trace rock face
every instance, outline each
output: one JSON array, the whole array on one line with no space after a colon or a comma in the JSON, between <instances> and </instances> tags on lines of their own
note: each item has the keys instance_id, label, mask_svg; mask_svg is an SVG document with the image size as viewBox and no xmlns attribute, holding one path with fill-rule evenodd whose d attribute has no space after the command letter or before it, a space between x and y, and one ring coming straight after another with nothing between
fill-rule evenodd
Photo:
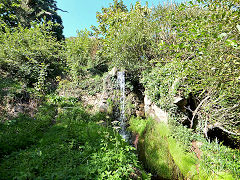
<instances>
[{"instance_id":1,"label":"rock face","mask_svg":"<svg viewBox=\"0 0 240 180\"><path fill-rule=\"evenodd\" d=\"M101 95L100 93L96 93L94 96L88 95L86 94L81 96L81 101L82 101L84 106L87 107L87 106L91 106L90 110L89 108L88 111L94 113L92 112L97 112L99 110L98 107L99 105L98 104L100 97L101 99Z\"/></svg>"},{"instance_id":2,"label":"rock face","mask_svg":"<svg viewBox=\"0 0 240 180\"><path fill-rule=\"evenodd\" d=\"M113 67L111 71L109 73L110 76L116 76L117 74L117 68L115 67Z\"/></svg>"},{"instance_id":3,"label":"rock face","mask_svg":"<svg viewBox=\"0 0 240 180\"><path fill-rule=\"evenodd\" d=\"M107 101L110 97L111 100L113 97L113 92L114 86L111 80L111 76L112 77L116 76L117 72L117 68L115 66L107 75L103 81L103 90L101 96L99 100L98 107L99 105L99 110L100 112L104 112L107 113L109 108L109 106L107 102Z\"/></svg>"},{"instance_id":4,"label":"rock face","mask_svg":"<svg viewBox=\"0 0 240 180\"><path fill-rule=\"evenodd\" d=\"M19 113L31 115L29 116L33 117L37 111L38 103L38 101L31 98L30 99L30 95L24 90L23 89L20 93L15 95L14 98L10 100L8 97L3 97L3 102L5 102L4 106L0 105L0 116L7 115L7 117L16 117L20 114Z\"/></svg>"},{"instance_id":5,"label":"rock face","mask_svg":"<svg viewBox=\"0 0 240 180\"><path fill-rule=\"evenodd\" d=\"M168 116L167 112L164 111L153 103L151 101L147 95L145 95L144 100L144 105L145 113L146 115L151 117L155 119L158 122L162 122L166 124L168 123Z\"/></svg>"}]
</instances>

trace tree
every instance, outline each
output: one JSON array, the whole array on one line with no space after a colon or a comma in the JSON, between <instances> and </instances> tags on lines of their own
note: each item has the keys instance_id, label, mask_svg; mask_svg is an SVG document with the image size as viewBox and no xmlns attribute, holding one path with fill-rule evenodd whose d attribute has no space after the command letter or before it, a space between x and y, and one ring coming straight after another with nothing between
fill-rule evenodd
<instances>
[{"instance_id":1,"label":"tree","mask_svg":"<svg viewBox=\"0 0 240 180\"><path fill-rule=\"evenodd\" d=\"M71 38L66 39L66 49L65 53L66 53L67 64L70 73L73 78L73 79L77 80L80 75L84 75L84 74L88 68L91 68L100 64L97 54L96 54L98 50L98 39L90 36L91 33L85 29L79 32L77 37Z\"/></svg>"},{"instance_id":2,"label":"tree","mask_svg":"<svg viewBox=\"0 0 240 180\"><path fill-rule=\"evenodd\" d=\"M0 4L0 18L1 26L3 26L3 22L4 23L9 26L12 27L16 27L18 24L18 19L16 13L15 13L20 6L20 1L18 0L2 0Z\"/></svg>"},{"instance_id":3,"label":"tree","mask_svg":"<svg viewBox=\"0 0 240 180\"><path fill-rule=\"evenodd\" d=\"M98 29L95 29L97 33L103 36L102 43L103 41L102 50L103 54L108 58L112 66L124 67L126 69L136 71L134 70L139 70L146 66L150 56L149 49L151 43L152 35L150 31L149 21L149 16L151 12L150 8L146 5L147 6L141 6L140 2L138 2L128 10L122 1L115 1L107 8L103 8L101 14L99 11L97 14L98 23L99 23Z\"/></svg>"},{"instance_id":4,"label":"tree","mask_svg":"<svg viewBox=\"0 0 240 180\"><path fill-rule=\"evenodd\" d=\"M8 0L3 0L0 4L0 20L1 20L11 27L15 27L19 25L19 24L24 27L30 28L32 22L38 22L38 23L50 21L54 23L51 30L51 31L55 33L53 35L59 40L63 39L65 37L62 35L63 29L61 17L57 14L57 10L62 10L58 8L55 0L12 0L14 1Z\"/></svg>"},{"instance_id":5,"label":"tree","mask_svg":"<svg viewBox=\"0 0 240 180\"><path fill-rule=\"evenodd\" d=\"M97 16L97 21L99 24L98 28L96 27L92 27L96 34L99 35L106 37L112 34L114 30L118 29L122 22L123 24L123 19L118 16L120 15L128 12L128 10L126 6L124 5L122 0L119 3L118 0L114 0L114 3L112 4L107 8L102 8L101 12L97 12L96 18Z\"/></svg>"}]
</instances>

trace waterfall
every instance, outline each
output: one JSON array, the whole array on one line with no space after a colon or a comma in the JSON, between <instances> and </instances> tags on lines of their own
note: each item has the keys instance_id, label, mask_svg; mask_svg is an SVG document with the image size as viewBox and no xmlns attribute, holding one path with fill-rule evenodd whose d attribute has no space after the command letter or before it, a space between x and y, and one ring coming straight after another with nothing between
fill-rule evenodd
<instances>
[{"instance_id":1,"label":"waterfall","mask_svg":"<svg viewBox=\"0 0 240 180\"><path fill-rule=\"evenodd\" d=\"M119 85L121 95L120 96L120 113L119 118L120 126L120 130L119 132L122 137L126 140L128 140L129 136L128 138L128 133L126 131L125 113L125 75L124 71L122 71L117 73L117 81Z\"/></svg>"}]
</instances>

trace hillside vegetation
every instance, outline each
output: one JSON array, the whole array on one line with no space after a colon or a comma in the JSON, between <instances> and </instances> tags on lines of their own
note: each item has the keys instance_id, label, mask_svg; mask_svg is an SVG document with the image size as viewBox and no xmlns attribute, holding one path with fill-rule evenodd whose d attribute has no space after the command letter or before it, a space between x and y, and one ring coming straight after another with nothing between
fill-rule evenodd
<instances>
[{"instance_id":1,"label":"hillside vegetation","mask_svg":"<svg viewBox=\"0 0 240 180\"><path fill-rule=\"evenodd\" d=\"M128 9L122 1L115 0L108 7L104 7L97 15L98 26L92 26L92 31L83 30L79 32L77 37L64 38L62 32L62 19L55 13L58 9L55 1L35 2L24 0L2 0L0 4L0 142L0 179L150 179L151 175L146 173L143 167L157 177L169 179L238 179L240 175L240 119L240 4L238 0L200 0L177 4L171 3L160 4L154 7L143 6L138 1ZM84 101L84 97L96 96L104 91L104 84L108 76L108 72L114 67L126 71L128 76L126 83L127 93L141 87L153 103L168 113L168 124L158 123L151 118L131 117L128 113L130 127L128 129L137 135L139 145L137 150L122 139L118 132L119 127L113 114L114 102L108 99L111 109L104 113L92 112L93 107ZM55 16L48 16L50 11ZM128 103L129 110L133 106Z\"/></svg>"}]
</instances>

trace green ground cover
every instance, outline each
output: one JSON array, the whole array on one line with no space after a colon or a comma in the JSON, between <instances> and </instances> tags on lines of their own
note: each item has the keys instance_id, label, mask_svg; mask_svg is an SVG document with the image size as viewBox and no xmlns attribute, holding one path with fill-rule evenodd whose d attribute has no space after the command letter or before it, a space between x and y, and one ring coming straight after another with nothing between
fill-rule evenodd
<instances>
[{"instance_id":1,"label":"green ground cover","mask_svg":"<svg viewBox=\"0 0 240 180\"><path fill-rule=\"evenodd\" d=\"M134 148L130 146L111 127L99 125L108 118L103 114L89 115L78 105L70 105L65 103L58 115L54 117L49 116L51 109L48 108L47 118L44 112L35 119L24 117L19 117L11 124L6 124L1 126L1 139L0 144L2 155L0 169L0 175L1 179L128 179L135 176L144 179L148 179L148 175L144 173L137 159ZM55 122L51 125L53 118Z\"/></svg>"}]
</instances>

